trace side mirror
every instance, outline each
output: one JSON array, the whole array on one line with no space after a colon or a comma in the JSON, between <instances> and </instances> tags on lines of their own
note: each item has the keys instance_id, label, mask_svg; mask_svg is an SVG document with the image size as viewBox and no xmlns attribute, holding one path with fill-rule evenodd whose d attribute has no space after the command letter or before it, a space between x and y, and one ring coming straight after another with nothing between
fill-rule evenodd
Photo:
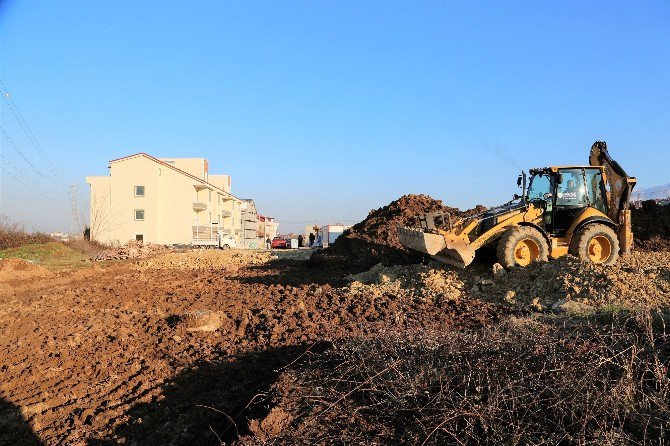
<instances>
[{"instance_id":1,"label":"side mirror","mask_svg":"<svg viewBox=\"0 0 670 446\"><path fill-rule=\"evenodd\" d=\"M521 198L521 195L519 195L515 193L513 196L513 200L516 200Z\"/></svg>"},{"instance_id":2,"label":"side mirror","mask_svg":"<svg viewBox=\"0 0 670 446\"><path fill-rule=\"evenodd\" d=\"M519 175L517 181L517 186L520 187L522 186L522 175Z\"/></svg>"},{"instance_id":3,"label":"side mirror","mask_svg":"<svg viewBox=\"0 0 670 446\"><path fill-rule=\"evenodd\" d=\"M562 184L564 180L563 175L564 174L559 173L557 179L558 177L558 183L561 184Z\"/></svg>"}]
</instances>

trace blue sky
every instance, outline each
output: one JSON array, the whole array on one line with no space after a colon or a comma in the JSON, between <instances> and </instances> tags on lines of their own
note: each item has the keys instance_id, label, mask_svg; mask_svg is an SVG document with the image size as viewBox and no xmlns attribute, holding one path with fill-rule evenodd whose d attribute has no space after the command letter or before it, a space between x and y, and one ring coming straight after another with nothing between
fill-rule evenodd
<instances>
[{"instance_id":1,"label":"blue sky","mask_svg":"<svg viewBox=\"0 0 670 446\"><path fill-rule=\"evenodd\" d=\"M564 1L436 2L407 1L273 2L0 1L0 78L35 138L34 145L3 100L1 125L14 144L2 137L0 212L41 230L69 230L71 210L67 189L76 181L84 204L88 200L85 175L106 174L109 159L143 151L159 157L207 157L211 172L232 174L235 195L255 198L260 211L277 217L285 231L311 223L354 222L405 193L427 193L457 207L506 202L517 191L515 182L519 169L537 166L587 163L589 145L599 138L607 141L612 154L643 188L670 182L670 6L669 2ZM16 182L11 175L20 176L30 188ZM16 148L36 167L31 169Z\"/></svg>"}]
</instances>

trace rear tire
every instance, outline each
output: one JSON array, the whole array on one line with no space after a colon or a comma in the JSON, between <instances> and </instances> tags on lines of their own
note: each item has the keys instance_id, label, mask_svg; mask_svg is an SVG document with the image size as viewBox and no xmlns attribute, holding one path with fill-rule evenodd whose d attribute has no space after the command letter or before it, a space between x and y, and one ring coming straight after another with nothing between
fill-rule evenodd
<instances>
[{"instance_id":1,"label":"rear tire","mask_svg":"<svg viewBox=\"0 0 670 446\"><path fill-rule=\"evenodd\" d=\"M497 249L497 257L499 262L503 267L508 268L515 266L526 266L533 262L540 261L548 261L549 251L549 247L547 242L543 235L537 229L527 226L514 226L507 230L500 239Z\"/></svg>"},{"instance_id":2,"label":"rear tire","mask_svg":"<svg viewBox=\"0 0 670 446\"><path fill-rule=\"evenodd\" d=\"M619 242L615 232L611 227L601 224L589 224L577 232L573 237L570 249L570 253L576 256L582 261L605 265L608 266L613 264L618 260L619 254Z\"/></svg>"}]
</instances>

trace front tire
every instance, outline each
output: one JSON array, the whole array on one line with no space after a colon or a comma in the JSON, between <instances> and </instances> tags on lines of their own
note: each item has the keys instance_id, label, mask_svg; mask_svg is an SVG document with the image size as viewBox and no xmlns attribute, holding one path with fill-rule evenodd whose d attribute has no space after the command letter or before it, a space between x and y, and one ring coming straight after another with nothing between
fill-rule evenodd
<instances>
[{"instance_id":1,"label":"front tire","mask_svg":"<svg viewBox=\"0 0 670 446\"><path fill-rule=\"evenodd\" d=\"M615 232L611 227L601 224L590 224L581 229L573 237L570 249L570 253L578 257L582 261L609 266L613 264L618 260L619 254L619 242Z\"/></svg>"},{"instance_id":2,"label":"front tire","mask_svg":"<svg viewBox=\"0 0 670 446\"><path fill-rule=\"evenodd\" d=\"M503 235L498 243L497 252L497 257L500 264L506 268L510 268L514 266L525 266L537 261L548 261L549 251L549 247L547 242L543 235L537 229L527 226L515 226L508 229Z\"/></svg>"},{"instance_id":3,"label":"front tire","mask_svg":"<svg viewBox=\"0 0 670 446\"><path fill-rule=\"evenodd\" d=\"M221 249L224 250L229 250L230 248L231 247L227 244L223 244L225 245L222 245Z\"/></svg>"}]
</instances>

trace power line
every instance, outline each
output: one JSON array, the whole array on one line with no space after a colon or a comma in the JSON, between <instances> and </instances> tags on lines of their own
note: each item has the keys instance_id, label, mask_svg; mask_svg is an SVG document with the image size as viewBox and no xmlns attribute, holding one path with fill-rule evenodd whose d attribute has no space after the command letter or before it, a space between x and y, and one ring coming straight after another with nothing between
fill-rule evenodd
<instances>
[{"instance_id":1,"label":"power line","mask_svg":"<svg viewBox=\"0 0 670 446\"><path fill-rule=\"evenodd\" d=\"M24 160L40 177L45 178L42 174L22 152L1 126L0 125L0 130L5 138L11 145L12 147Z\"/></svg>"},{"instance_id":2,"label":"power line","mask_svg":"<svg viewBox=\"0 0 670 446\"><path fill-rule=\"evenodd\" d=\"M2 132L4 139L9 143L12 148L31 168L37 175L45 181L50 182L42 173L30 160L0 125L0 132ZM50 183L49 186L55 188L63 187L62 186L55 183ZM23 176L27 177L29 176L24 174ZM36 183L38 181L33 179Z\"/></svg>"},{"instance_id":3,"label":"power line","mask_svg":"<svg viewBox=\"0 0 670 446\"><path fill-rule=\"evenodd\" d=\"M11 177L20 184L41 196L48 199L52 200L61 201L65 200L54 195L46 195L40 191L44 188L39 184L37 184L33 178L22 175L22 171L6 157L0 152L0 158L7 164L14 168L16 175L9 172L7 170L2 164L0 167L5 173ZM32 186L22 181L21 177L28 178L35 184ZM53 192L53 189L50 190Z\"/></svg>"},{"instance_id":4,"label":"power line","mask_svg":"<svg viewBox=\"0 0 670 446\"><path fill-rule=\"evenodd\" d=\"M0 153L0 158L4 160L7 164L14 168L14 169L19 176L21 176L21 174L22 170L18 167L9 159ZM40 187L40 184L32 177L26 176L28 175L23 175L23 177L28 179L33 182L35 186Z\"/></svg>"},{"instance_id":5,"label":"power line","mask_svg":"<svg viewBox=\"0 0 670 446\"><path fill-rule=\"evenodd\" d=\"M10 176L14 181L42 197L54 201L66 201L62 198L58 198L50 196L45 195L31 186L27 184L20 178L7 170L4 165L0 165L0 169L5 173L3 174ZM2 158L8 164L12 165L4 155L0 154L0 158Z\"/></svg>"},{"instance_id":6,"label":"power line","mask_svg":"<svg viewBox=\"0 0 670 446\"><path fill-rule=\"evenodd\" d=\"M10 110L33 146L38 152L42 158L49 167L57 180L66 185L65 181L59 176L59 172L55 167L42 148L34 134L18 108L12 96L8 92L4 82L0 79L0 84L1 88L0 91L6 104L9 106Z\"/></svg>"}]
</instances>

